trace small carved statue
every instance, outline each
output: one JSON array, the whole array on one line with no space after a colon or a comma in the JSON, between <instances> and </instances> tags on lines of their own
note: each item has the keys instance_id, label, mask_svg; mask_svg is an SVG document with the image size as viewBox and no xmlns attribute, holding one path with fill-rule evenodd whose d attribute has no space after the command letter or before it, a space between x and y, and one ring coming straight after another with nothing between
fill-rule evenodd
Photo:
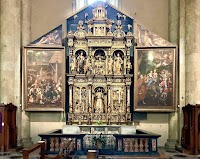
<instances>
[{"instance_id":1,"label":"small carved statue","mask_svg":"<svg viewBox=\"0 0 200 159\"><path fill-rule=\"evenodd\" d=\"M72 119L71 115L69 115L68 120L68 125L72 125Z\"/></svg>"},{"instance_id":2,"label":"small carved statue","mask_svg":"<svg viewBox=\"0 0 200 159\"><path fill-rule=\"evenodd\" d=\"M121 30L122 29L122 25L121 20L117 20L116 26L117 24L116 29L117 31L118 29Z\"/></svg>"},{"instance_id":3,"label":"small carved statue","mask_svg":"<svg viewBox=\"0 0 200 159\"><path fill-rule=\"evenodd\" d=\"M88 33L91 33L92 25L90 24L88 24Z\"/></svg>"},{"instance_id":4,"label":"small carved statue","mask_svg":"<svg viewBox=\"0 0 200 159\"><path fill-rule=\"evenodd\" d=\"M113 62L112 58L109 58L108 63L108 74L112 74Z\"/></svg>"},{"instance_id":5,"label":"small carved statue","mask_svg":"<svg viewBox=\"0 0 200 159\"><path fill-rule=\"evenodd\" d=\"M82 117L80 115L78 122L79 125L82 125Z\"/></svg>"},{"instance_id":6,"label":"small carved statue","mask_svg":"<svg viewBox=\"0 0 200 159\"><path fill-rule=\"evenodd\" d=\"M131 69L132 69L132 64L131 66L130 60L128 60L126 66L127 70L127 74L129 74Z\"/></svg>"},{"instance_id":7,"label":"small carved statue","mask_svg":"<svg viewBox=\"0 0 200 159\"><path fill-rule=\"evenodd\" d=\"M80 29L84 30L83 21L81 20L79 20L78 25L80 25L76 28L79 29L80 31Z\"/></svg>"},{"instance_id":8,"label":"small carved statue","mask_svg":"<svg viewBox=\"0 0 200 159\"><path fill-rule=\"evenodd\" d=\"M88 74L92 74L93 69L92 66L92 60L90 56L86 61L86 65L84 67L84 73L88 75Z\"/></svg>"},{"instance_id":9,"label":"small carved statue","mask_svg":"<svg viewBox=\"0 0 200 159\"><path fill-rule=\"evenodd\" d=\"M108 106L108 113L111 113L111 108L112 107Z\"/></svg>"},{"instance_id":10,"label":"small carved statue","mask_svg":"<svg viewBox=\"0 0 200 159\"><path fill-rule=\"evenodd\" d=\"M123 61L121 57L120 58L120 53L117 53L117 56L115 58L114 68L115 72L113 73L118 74L122 74L122 67Z\"/></svg>"},{"instance_id":11,"label":"small carved statue","mask_svg":"<svg viewBox=\"0 0 200 159\"><path fill-rule=\"evenodd\" d=\"M107 120L108 120L107 125L111 125L111 117L109 113Z\"/></svg>"},{"instance_id":12,"label":"small carved statue","mask_svg":"<svg viewBox=\"0 0 200 159\"><path fill-rule=\"evenodd\" d=\"M76 69L75 61L73 59L70 64L70 69L71 73L75 73Z\"/></svg>"},{"instance_id":13,"label":"small carved statue","mask_svg":"<svg viewBox=\"0 0 200 159\"><path fill-rule=\"evenodd\" d=\"M91 125L92 124L91 121L91 114L89 114L88 117L88 121L87 125Z\"/></svg>"},{"instance_id":14,"label":"small carved statue","mask_svg":"<svg viewBox=\"0 0 200 159\"><path fill-rule=\"evenodd\" d=\"M120 124L121 120L121 116L122 115L118 114L118 120L117 125L120 125L121 123Z\"/></svg>"}]
</instances>

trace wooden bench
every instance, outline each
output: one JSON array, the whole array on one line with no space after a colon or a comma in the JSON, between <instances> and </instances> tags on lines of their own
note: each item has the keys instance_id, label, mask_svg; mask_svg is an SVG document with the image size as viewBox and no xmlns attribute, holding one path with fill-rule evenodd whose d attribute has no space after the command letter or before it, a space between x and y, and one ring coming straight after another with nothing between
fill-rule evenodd
<instances>
[{"instance_id":1,"label":"wooden bench","mask_svg":"<svg viewBox=\"0 0 200 159\"><path fill-rule=\"evenodd\" d=\"M60 154L54 155L45 155L45 143L44 141L40 141L39 143L34 144L27 148L25 148L22 150L23 158L24 159L29 159L29 157L30 153L31 153L36 150L41 148L40 157L40 159L62 159L63 155L63 150L58 153ZM65 148L65 149L69 149L68 148L72 142L74 140L69 140L66 145ZM64 154L64 157L68 157L70 152L66 153L68 154Z\"/></svg>"},{"instance_id":2,"label":"wooden bench","mask_svg":"<svg viewBox=\"0 0 200 159\"><path fill-rule=\"evenodd\" d=\"M39 142L35 144L34 144L27 148L25 148L22 150L23 158L24 159L29 159L29 157L30 153L31 153L36 150L39 149L41 149L40 155L41 157L39 158L44 159L45 159L45 142Z\"/></svg>"}]
</instances>

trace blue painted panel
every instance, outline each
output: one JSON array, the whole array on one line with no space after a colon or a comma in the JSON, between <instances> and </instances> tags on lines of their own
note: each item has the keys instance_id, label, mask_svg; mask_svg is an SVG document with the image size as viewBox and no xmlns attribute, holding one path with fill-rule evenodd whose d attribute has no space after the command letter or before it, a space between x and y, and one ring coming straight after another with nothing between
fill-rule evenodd
<instances>
[{"instance_id":1,"label":"blue painted panel","mask_svg":"<svg viewBox=\"0 0 200 159\"><path fill-rule=\"evenodd\" d=\"M107 9L106 7L107 11L107 15L108 19L110 19L114 20L114 23L112 29L112 33L115 29L115 28L117 20L121 20L122 24L122 28L123 26L122 30L126 33L128 32L128 28L127 25L129 24L133 26L133 20L133 19L119 11L120 10L117 10L111 6L108 5ZM132 27L130 31L133 32L133 27ZM124 15L125 17L125 18L123 17Z\"/></svg>"}]
</instances>

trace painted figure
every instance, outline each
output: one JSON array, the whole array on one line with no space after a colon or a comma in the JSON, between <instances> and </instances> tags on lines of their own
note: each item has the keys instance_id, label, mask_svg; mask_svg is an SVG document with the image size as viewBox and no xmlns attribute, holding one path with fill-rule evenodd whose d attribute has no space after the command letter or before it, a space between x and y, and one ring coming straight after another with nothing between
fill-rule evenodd
<instances>
[{"instance_id":1,"label":"painted figure","mask_svg":"<svg viewBox=\"0 0 200 159\"><path fill-rule=\"evenodd\" d=\"M146 104L144 100L146 95L146 90L147 92L146 87L145 80L143 75L139 75L141 76L139 77L137 85L138 89L138 101L142 102L142 104Z\"/></svg>"}]
</instances>

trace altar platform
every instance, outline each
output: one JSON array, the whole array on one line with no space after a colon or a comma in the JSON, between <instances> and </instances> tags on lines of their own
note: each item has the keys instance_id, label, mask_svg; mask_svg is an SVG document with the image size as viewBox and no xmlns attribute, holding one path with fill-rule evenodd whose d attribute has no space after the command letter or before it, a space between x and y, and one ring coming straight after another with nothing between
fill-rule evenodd
<instances>
[{"instance_id":1,"label":"altar platform","mask_svg":"<svg viewBox=\"0 0 200 159\"><path fill-rule=\"evenodd\" d=\"M98 150L100 156L105 155L124 156L139 156L143 157L154 156L159 156L157 145L157 140L160 136L160 135L153 133L141 130L137 130L128 132L125 125L125 129L121 128L124 126L105 126L107 125L97 126L92 125L90 126L84 126L76 126L81 129L79 131L75 128L73 131L76 133L71 132L74 126L68 128L69 134L66 130L64 131L61 129L42 134L39 134L41 140L46 142L45 151L46 154L54 154L59 153L60 150L63 150L64 153L67 153L78 157L87 155L88 150ZM100 140L102 143L100 148L95 141ZM71 140L72 140L71 144L66 147L66 144ZM123 130L127 130L127 135L126 131ZM132 127L134 126L129 126Z\"/></svg>"}]
</instances>

